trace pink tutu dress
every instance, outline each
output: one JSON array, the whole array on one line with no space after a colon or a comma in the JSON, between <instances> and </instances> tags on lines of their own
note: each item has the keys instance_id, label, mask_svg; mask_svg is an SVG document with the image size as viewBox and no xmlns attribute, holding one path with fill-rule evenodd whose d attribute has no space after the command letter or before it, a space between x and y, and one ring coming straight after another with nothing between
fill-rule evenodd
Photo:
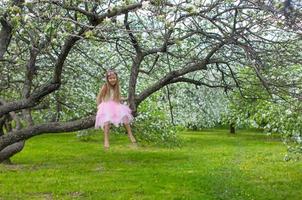
<instances>
[{"instance_id":1,"label":"pink tutu dress","mask_svg":"<svg viewBox=\"0 0 302 200\"><path fill-rule=\"evenodd\" d=\"M133 119L130 108L126 105L117 102L112 100L112 96L107 100L103 100L98 106L97 114L96 115L95 128L99 128L100 126L103 130L105 124L107 123L111 123L115 125L116 126L118 126L123 123L130 123Z\"/></svg>"}]
</instances>

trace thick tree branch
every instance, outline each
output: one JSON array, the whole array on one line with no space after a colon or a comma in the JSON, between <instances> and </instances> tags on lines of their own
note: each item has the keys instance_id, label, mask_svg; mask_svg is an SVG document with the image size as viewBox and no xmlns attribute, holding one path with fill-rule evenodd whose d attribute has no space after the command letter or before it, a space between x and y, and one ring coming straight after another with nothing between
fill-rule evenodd
<instances>
[{"instance_id":1,"label":"thick tree branch","mask_svg":"<svg viewBox=\"0 0 302 200\"><path fill-rule=\"evenodd\" d=\"M200 70L206 70L207 68L207 64L211 63L210 62L210 59L216 51L218 51L224 44L224 42L222 42L213 47L213 48L202 61L188 65L189 66L183 66L181 69L172 71L168 73L163 77L151 86L149 87L145 90L140 93L135 100L137 106L145 99L152 94L171 82L172 80L176 78L184 75L188 73Z\"/></svg>"},{"instance_id":2,"label":"thick tree branch","mask_svg":"<svg viewBox=\"0 0 302 200\"><path fill-rule=\"evenodd\" d=\"M61 81L61 75L64 63L65 60L72 47L79 38L79 37L74 36L70 36L66 41L59 56L58 56L52 80L39 88L34 92L27 98L22 99L22 100L10 102L5 105L0 106L0 116L9 112L12 111L28 108L32 107L39 104L39 100L43 98L43 97L56 90L60 87Z\"/></svg>"},{"instance_id":3,"label":"thick tree branch","mask_svg":"<svg viewBox=\"0 0 302 200\"><path fill-rule=\"evenodd\" d=\"M27 128L19 130L13 131L0 137L0 151L6 147L7 146L20 141L25 140L37 135L44 133L53 133L66 132L70 132L89 128L94 126L95 120L95 116L93 115L94 116L89 116L85 118L78 120L67 122L55 122L44 124L37 125Z\"/></svg>"}]
</instances>

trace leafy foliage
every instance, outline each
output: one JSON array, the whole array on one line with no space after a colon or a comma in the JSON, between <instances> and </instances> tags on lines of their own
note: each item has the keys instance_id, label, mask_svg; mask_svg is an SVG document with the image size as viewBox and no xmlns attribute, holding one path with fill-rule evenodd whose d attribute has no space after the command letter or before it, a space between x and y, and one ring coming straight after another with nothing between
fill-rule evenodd
<instances>
[{"instance_id":1,"label":"leafy foliage","mask_svg":"<svg viewBox=\"0 0 302 200\"><path fill-rule=\"evenodd\" d=\"M250 68L245 68L240 73L241 78L245 78L247 82L243 84L241 90L234 91L232 94L228 112L223 120L227 123L233 122L238 126L252 127L264 129L268 134L277 133L282 134L284 141L288 148L288 155L284 158L287 160L291 158L297 159L302 152L302 118L301 113L302 107L302 103L294 94L292 90L284 90L281 92L276 92L273 94L268 93L258 81L256 76L252 73ZM301 67L297 66L291 68L294 70L289 73L279 69L277 72L275 69L267 72L267 76L274 79L278 77L278 83L286 82L290 85L289 80L295 82L300 82L301 84L302 78L301 74L302 70ZM276 73L284 74L282 75L276 75Z\"/></svg>"},{"instance_id":2,"label":"leafy foliage","mask_svg":"<svg viewBox=\"0 0 302 200\"><path fill-rule=\"evenodd\" d=\"M153 144L166 147L180 147L181 143L180 139L178 135L183 128L179 126L175 126L171 124L167 115L168 112L162 107L154 100L147 100L139 106L140 115L135 119L134 130L135 135L140 142L149 144Z\"/></svg>"}]
</instances>

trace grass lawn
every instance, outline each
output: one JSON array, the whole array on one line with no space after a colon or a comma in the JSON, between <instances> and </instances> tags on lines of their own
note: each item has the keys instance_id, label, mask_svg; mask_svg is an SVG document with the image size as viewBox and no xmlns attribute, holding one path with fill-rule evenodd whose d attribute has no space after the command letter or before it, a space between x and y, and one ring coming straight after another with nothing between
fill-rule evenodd
<instances>
[{"instance_id":1,"label":"grass lawn","mask_svg":"<svg viewBox=\"0 0 302 200\"><path fill-rule=\"evenodd\" d=\"M27 142L24 150L12 158L14 165L0 165L0 199L6 200L27 199L115 199L154 199L158 200L165 199L194 199L198 200L217 199L235 199L250 200L268 199L277 200L286 199L290 200L301 199L302 195L302 162L282 161L287 150L277 137L268 136L252 131L239 131L236 136L229 135L227 130L214 129L200 132L185 132L180 135L184 139L183 148L169 149L154 147L134 147L129 144L128 139L125 135L111 135L111 146L109 151L104 152L102 145L102 134L95 135L93 140L87 142L79 141L74 133L43 135L32 138Z\"/></svg>"}]
</instances>

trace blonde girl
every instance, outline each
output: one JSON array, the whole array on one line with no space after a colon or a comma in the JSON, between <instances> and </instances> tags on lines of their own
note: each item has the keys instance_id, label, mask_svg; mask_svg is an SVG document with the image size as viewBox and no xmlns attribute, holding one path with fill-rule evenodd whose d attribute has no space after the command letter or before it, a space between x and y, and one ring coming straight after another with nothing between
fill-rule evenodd
<instances>
[{"instance_id":1,"label":"blonde girl","mask_svg":"<svg viewBox=\"0 0 302 200\"><path fill-rule=\"evenodd\" d=\"M113 70L106 71L106 83L101 87L98 95L96 101L98 110L97 111L95 124L95 128L101 127L104 131L104 148L107 149L109 148L109 133L110 125L113 124L117 126L120 124L124 124L128 134L130 141L134 144L136 144L136 141L133 135L131 130L130 123L133 119L130 108L127 105L121 104L121 100L120 91L119 81L117 73Z\"/></svg>"}]
</instances>

